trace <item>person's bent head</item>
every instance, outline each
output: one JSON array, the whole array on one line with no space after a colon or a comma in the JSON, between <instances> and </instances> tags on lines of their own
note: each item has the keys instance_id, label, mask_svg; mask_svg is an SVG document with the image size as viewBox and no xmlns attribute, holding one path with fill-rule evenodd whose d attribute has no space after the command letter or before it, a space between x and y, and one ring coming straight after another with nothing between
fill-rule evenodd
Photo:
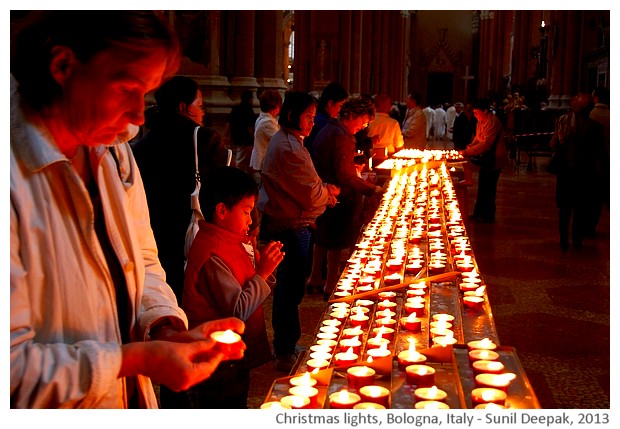
<instances>
[{"instance_id":1,"label":"person's bent head","mask_svg":"<svg viewBox=\"0 0 620 429\"><path fill-rule=\"evenodd\" d=\"M144 122L145 95L159 86L164 79L176 71L179 65L180 53L177 40L165 23L152 11L94 11L61 11L33 12L17 32L11 60L11 72L16 81L21 103L27 104L37 111L59 145L59 149L68 157L75 156L79 146L94 146L112 144L126 140L130 129L135 129Z\"/></svg>"},{"instance_id":2,"label":"person's bent head","mask_svg":"<svg viewBox=\"0 0 620 429\"><path fill-rule=\"evenodd\" d=\"M479 98L472 103L473 113L477 120L480 121L487 117L491 112L491 106L489 98Z\"/></svg>"},{"instance_id":3,"label":"person's bent head","mask_svg":"<svg viewBox=\"0 0 620 429\"><path fill-rule=\"evenodd\" d=\"M278 122L281 127L295 133L297 135L307 137L310 133L314 124L314 117L316 113L316 100L308 93L294 91L285 93L284 101L281 108Z\"/></svg>"},{"instance_id":4,"label":"person's bent head","mask_svg":"<svg viewBox=\"0 0 620 429\"><path fill-rule=\"evenodd\" d=\"M591 111L594 107L594 97L590 94L580 93L573 97L571 101L571 110L577 115L584 116L588 116Z\"/></svg>"},{"instance_id":5,"label":"person's bent head","mask_svg":"<svg viewBox=\"0 0 620 429\"><path fill-rule=\"evenodd\" d=\"M375 110L374 105L369 98L357 97L358 98L353 98L347 101L340 110L339 117L344 126L353 134L355 134L359 131L367 126L370 121L375 117Z\"/></svg>"},{"instance_id":6,"label":"person's bent head","mask_svg":"<svg viewBox=\"0 0 620 429\"><path fill-rule=\"evenodd\" d=\"M199 196L201 208L206 221L213 223L233 233L244 235L248 232L252 223L251 213L258 195L258 186L252 177L247 173L239 168L226 166L214 169L206 176Z\"/></svg>"},{"instance_id":7,"label":"person's bent head","mask_svg":"<svg viewBox=\"0 0 620 429\"><path fill-rule=\"evenodd\" d=\"M318 108L327 113L330 117L334 118L338 117L339 112L342 106L349 97L347 90L340 84L335 82L331 82L322 91L319 99Z\"/></svg>"},{"instance_id":8,"label":"person's bent head","mask_svg":"<svg viewBox=\"0 0 620 429\"><path fill-rule=\"evenodd\" d=\"M59 11L37 11L30 13L18 27L15 43L11 52L10 70L19 83L19 90L23 98L37 110L49 106L63 95L63 90L50 69L50 62L59 46L68 48L80 63L89 63L99 53L109 50L114 52L119 62L124 62L128 68L134 60L160 53L165 61L162 71L162 77L172 76L179 67L181 56L178 41L165 22L154 11L100 10L84 10L78 11L63 10Z\"/></svg>"}]
</instances>

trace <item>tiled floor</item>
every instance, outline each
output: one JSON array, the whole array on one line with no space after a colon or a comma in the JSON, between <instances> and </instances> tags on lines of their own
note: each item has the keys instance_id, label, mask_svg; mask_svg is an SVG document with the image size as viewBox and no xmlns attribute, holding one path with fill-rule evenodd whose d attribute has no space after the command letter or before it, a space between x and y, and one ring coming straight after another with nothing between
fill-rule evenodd
<instances>
[{"instance_id":1,"label":"tiled floor","mask_svg":"<svg viewBox=\"0 0 620 429\"><path fill-rule=\"evenodd\" d=\"M488 285L488 295L501 345L514 347L537 396L542 408L597 409L610 407L610 218L609 209L605 208L599 225L597 238L586 240L582 249L571 248L565 253L560 250L557 232L557 211L555 207L555 178L543 171L548 158L535 158L530 172L525 165L507 167L500 177L497 200L497 218L495 224L466 224L478 265ZM263 401L274 379L286 375L275 370L270 362L253 371L249 408L258 408ZM326 305L319 294L305 296L300 309L304 334L300 343L307 346ZM466 197L470 207L474 207L476 184L467 190ZM269 329L271 301L267 301L266 315ZM465 211L464 199L460 210Z\"/></svg>"}]
</instances>

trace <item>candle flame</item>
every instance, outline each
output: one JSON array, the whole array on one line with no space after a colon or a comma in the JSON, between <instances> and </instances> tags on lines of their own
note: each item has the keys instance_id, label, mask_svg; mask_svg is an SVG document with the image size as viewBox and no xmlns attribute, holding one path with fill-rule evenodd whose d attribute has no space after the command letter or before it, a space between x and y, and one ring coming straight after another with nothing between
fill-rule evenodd
<instances>
[{"instance_id":1,"label":"candle flame","mask_svg":"<svg viewBox=\"0 0 620 429\"><path fill-rule=\"evenodd\" d=\"M368 356L367 361L368 363L372 363L373 361L373 360L372 356Z\"/></svg>"},{"instance_id":2,"label":"candle flame","mask_svg":"<svg viewBox=\"0 0 620 429\"><path fill-rule=\"evenodd\" d=\"M490 401L494 399L495 397L495 391L490 389L486 389L482 392L481 396L484 401Z\"/></svg>"},{"instance_id":3,"label":"candle flame","mask_svg":"<svg viewBox=\"0 0 620 429\"><path fill-rule=\"evenodd\" d=\"M310 373L306 371L302 376L300 380L302 383L303 384L309 384L311 379Z\"/></svg>"},{"instance_id":4,"label":"candle flame","mask_svg":"<svg viewBox=\"0 0 620 429\"><path fill-rule=\"evenodd\" d=\"M516 378L516 374L512 373L503 373L505 374L500 374L496 377L502 382L509 382L515 379Z\"/></svg>"},{"instance_id":5,"label":"candle flame","mask_svg":"<svg viewBox=\"0 0 620 429\"><path fill-rule=\"evenodd\" d=\"M494 343L488 338L483 338L485 339L480 340L478 344L479 348L487 348L491 347Z\"/></svg>"},{"instance_id":6,"label":"candle flame","mask_svg":"<svg viewBox=\"0 0 620 429\"><path fill-rule=\"evenodd\" d=\"M479 286L475 291L475 296L482 296L484 295L485 287L486 286Z\"/></svg>"},{"instance_id":7,"label":"candle flame","mask_svg":"<svg viewBox=\"0 0 620 429\"><path fill-rule=\"evenodd\" d=\"M487 366L489 370L497 371L503 368L503 364L500 362L494 361L490 361Z\"/></svg>"},{"instance_id":8,"label":"candle flame","mask_svg":"<svg viewBox=\"0 0 620 429\"><path fill-rule=\"evenodd\" d=\"M408 338L409 344L409 348L408 350L411 356L416 350L416 342L415 338Z\"/></svg>"},{"instance_id":9,"label":"candle flame","mask_svg":"<svg viewBox=\"0 0 620 429\"><path fill-rule=\"evenodd\" d=\"M438 393L438 388L436 386L432 386L428 391L428 396L431 397L436 397Z\"/></svg>"},{"instance_id":10,"label":"candle flame","mask_svg":"<svg viewBox=\"0 0 620 429\"><path fill-rule=\"evenodd\" d=\"M346 356L347 354L347 357L355 355L353 348L354 347L349 347L349 348L345 353Z\"/></svg>"},{"instance_id":11,"label":"candle flame","mask_svg":"<svg viewBox=\"0 0 620 429\"><path fill-rule=\"evenodd\" d=\"M341 402L346 402L348 399L350 395L347 389L345 388L340 391L338 397L337 397L338 399L337 400Z\"/></svg>"},{"instance_id":12,"label":"candle flame","mask_svg":"<svg viewBox=\"0 0 620 429\"><path fill-rule=\"evenodd\" d=\"M407 322L411 323L415 322L416 318L416 313L414 312L407 317Z\"/></svg>"}]
</instances>

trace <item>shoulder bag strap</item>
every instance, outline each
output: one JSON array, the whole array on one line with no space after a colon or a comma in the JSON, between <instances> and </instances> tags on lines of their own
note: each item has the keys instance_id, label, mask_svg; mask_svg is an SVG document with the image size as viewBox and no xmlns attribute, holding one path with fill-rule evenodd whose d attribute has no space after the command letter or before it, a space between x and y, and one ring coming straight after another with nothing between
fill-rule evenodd
<instances>
[{"instance_id":1,"label":"shoulder bag strap","mask_svg":"<svg viewBox=\"0 0 620 429\"><path fill-rule=\"evenodd\" d=\"M199 200L199 194L201 183L198 161L197 138L197 134L200 126L196 126L194 130L193 137L194 144L195 162L195 172L196 186L194 191L191 195L191 208L198 211L199 214L202 218L202 215Z\"/></svg>"}]
</instances>

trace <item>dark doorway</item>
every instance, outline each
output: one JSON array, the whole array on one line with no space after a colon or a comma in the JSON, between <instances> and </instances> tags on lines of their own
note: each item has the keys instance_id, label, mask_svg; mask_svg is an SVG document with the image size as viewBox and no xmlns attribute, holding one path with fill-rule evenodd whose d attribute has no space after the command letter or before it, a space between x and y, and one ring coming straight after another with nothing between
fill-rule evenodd
<instances>
[{"instance_id":1,"label":"dark doorway","mask_svg":"<svg viewBox=\"0 0 620 429\"><path fill-rule=\"evenodd\" d=\"M426 99L428 104L435 106L440 103L453 103L453 73L429 73L428 78L427 95Z\"/></svg>"}]
</instances>

